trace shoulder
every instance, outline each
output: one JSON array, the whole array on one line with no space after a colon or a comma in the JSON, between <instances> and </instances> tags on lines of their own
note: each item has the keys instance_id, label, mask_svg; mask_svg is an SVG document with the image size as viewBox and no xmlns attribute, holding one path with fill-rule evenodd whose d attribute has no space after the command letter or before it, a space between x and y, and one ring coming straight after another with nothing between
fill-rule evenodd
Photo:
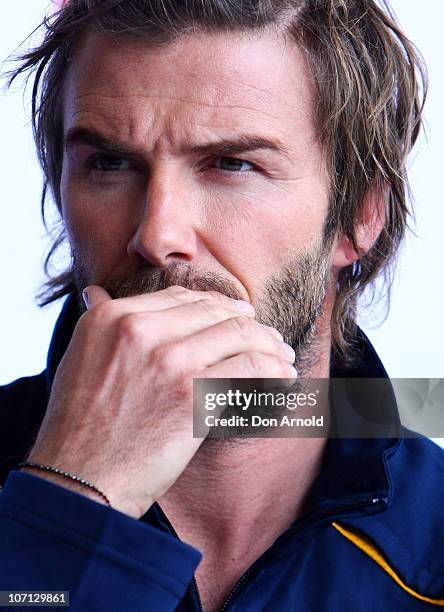
<instances>
[{"instance_id":1,"label":"shoulder","mask_svg":"<svg viewBox=\"0 0 444 612\"><path fill-rule=\"evenodd\" d=\"M4 481L8 472L15 463L22 458L34 440L39 428L46 409L48 395L45 371L38 375L21 378L9 384L0 387L0 485Z\"/></svg>"},{"instance_id":2,"label":"shoulder","mask_svg":"<svg viewBox=\"0 0 444 612\"><path fill-rule=\"evenodd\" d=\"M378 517L379 522L384 524L403 541L407 543L418 551L423 547L433 544L437 539L442 538L442 551L444 563L444 518L442 512L444 505L444 450L428 438L416 436L417 437L403 437L392 451L385 456L386 468L390 484L388 509Z\"/></svg>"},{"instance_id":3,"label":"shoulder","mask_svg":"<svg viewBox=\"0 0 444 612\"><path fill-rule=\"evenodd\" d=\"M18 400L31 400L42 396L46 391L46 370L37 375L20 378L6 385L0 385L0 408L2 411L12 402Z\"/></svg>"},{"instance_id":4,"label":"shoulder","mask_svg":"<svg viewBox=\"0 0 444 612\"><path fill-rule=\"evenodd\" d=\"M402 504L410 499L410 505L419 504L422 508L436 504L439 498L444 504L444 450L431 440L425 437L418 435L414 437L405 437L401 439L396 451L388 455L386 459L393 490L393 502Z\"/></svg>"},{"instance_id":5,"label":"shoulder","mask_svg":"<svg viewBox=\"0 0 444 612\"><path fill-rule=\"evenodd\" d=\"M343 526L356 538L360 538L364 543L360 548L381 566L394 580L417 593L427 594L430 598L440 598L441 606L444 601L444 521L443 513L444 501L444 450L432 441L424 437L400 438L397 445L387 453L384 459L390 483L389 490L388 504L382 512L368 516L355 517L344 521Z\"/></svg>"},{"instance_id":6,"label":"shoulder","mask_svg":"<svg viewBox=\"0 0 444 612\"><path fill-rule=\"evenodd\" d=\"M388 511L379 517L387 527L418 554L422 550L424 555L428 555L433 549L440 554L442 563L441 567L444 568L444 450L428 438L423 437L401 438L398 449L386 458L391 490L391 495Z\"/></svg>"}]
</instances>

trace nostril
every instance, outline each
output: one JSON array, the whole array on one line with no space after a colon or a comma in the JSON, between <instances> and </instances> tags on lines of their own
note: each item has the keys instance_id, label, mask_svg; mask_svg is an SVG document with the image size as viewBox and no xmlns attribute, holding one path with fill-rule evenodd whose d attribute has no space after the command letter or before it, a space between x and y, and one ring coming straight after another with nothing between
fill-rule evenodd
<instances>
[{"instance_id":1,"label":"nostril","mask_svg":"<svg viewBox=\"0 0 444 612\"><path fill-rule=\"evenodd\" d=\"M198 248L198 239L193 226L189 223L170 223L165 219L147 215L140 223L127 244L127 255L131 258L145 261L156 267L162 267L175 262L188 263L196 259Z\"/></svg>"}]
</instances>

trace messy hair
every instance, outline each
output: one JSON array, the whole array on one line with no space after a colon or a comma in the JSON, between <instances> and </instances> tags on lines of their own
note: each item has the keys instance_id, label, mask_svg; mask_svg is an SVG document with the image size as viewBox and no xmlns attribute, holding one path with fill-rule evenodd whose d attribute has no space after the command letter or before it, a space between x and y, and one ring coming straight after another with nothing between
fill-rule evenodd
<instances>
[{"instance_id":1,"label":"messy hair","mask_svg":"<svg viewBox=\"0 0 444 612\"><path fill-rule=\"evenodd\" d=\"M426 70L421 55L400 29L388 2L371 0L186 0L69 0L61 10L43 21L44 39L38 47L20 57L20 64L11 74L10 83L22 73L33 75L32 102L32 124L39 158L44 174L42 213L44 219L44 202L49 189L60 213L61 209L60 183L63 157L63 117L61 100L68 63L75 52L76 43L84 32L89 31L141 38L151 45L166 45L186 34L197 32L240 32L273 28L292 38L305 53L316 88L315 128L326 159L331 185L327 232L340 231L348 238L359 255L359 259L339 272L336 285L336 298L332 316L332 346L338 361L347 361L356 328L357 299L367 286L374 287L375 278L382 276L389 293L392 277L392 264L408 225L410 192L406 170L406 159L419 134L427 88ZM381 203L385 214L384 226L374 245L366 253L360 250L356 229L363 212L364 199L369 193ZM52 257L65 238L63 226L52 245L45 262L48 280L40 294L40 304L44 306L76 289L73 267L52 277L49 270Z\"/></svg>"}]
</instances>

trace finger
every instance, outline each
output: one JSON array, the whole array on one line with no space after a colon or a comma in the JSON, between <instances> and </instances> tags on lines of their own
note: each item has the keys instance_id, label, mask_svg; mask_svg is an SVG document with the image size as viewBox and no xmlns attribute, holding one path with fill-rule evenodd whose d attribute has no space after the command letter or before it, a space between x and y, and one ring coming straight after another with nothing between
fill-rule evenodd
<instances>
[{"instance_id":1,"label":"finger","mask_svg":"<svg viewBox=\"0 0 444 612\"><path fill-rule=\"evenodd\" d=\"M236 300L216 291L205 291L191 290L178 285L174 285L162 290L158 291L125 298L115 298L114 305L121 305L122 311L129 312L158 311L163 310L184 304L195 302L204 299L211 300L223 307L231 309L244 314L254 314L254 308L250 303L243 300Z\"/></svg>"},{"instance_id":2,"label":"finger","mask_svg":"<svg viewBox=\"0 0 444 612\"><path fill-rule=\"evenodd\" d=\"M242 316L239 312L216 304L210 300L205 298L186 304L182 304L168 309L151 312L133 312L127 313L121 318L126 319L127 328L133 335L146 340L151 350L159 346L180 342L185 338L228 319ZM183 356L183 363L178 361L178 367L185 369L192 361L194 369L194 356L190 353ZM241 317L252 318L253 314L247 315Z\"/></svg>"},{"instance_id":3,"label":"finger","mask_svg":"<svg viewBox=\"0 0 444 612\"><path fill-rule=\"evenodd\" d=\"M101 303L112 299L108 292L100 286L96 285L90 285L85 288L82 293L83 298L86 306L89 311L94 307Z\"/></svg>"},{"instance_id":4,"label":"finger","mask_svg":"<svg viewBox=\"0 0 444 612\"><path fill-rule=\"evenodd\" d=\"M183 352L185 361L185 355L192 356L192 363L187 359L189 367L200 370L209 367L240 353L249 352L258 352L280 358L288 363L293 364L295 360L295 353L293 349L279 338L274 328L263 325L251 318L244 316L235 316L226 318L220 322L196 332L183 338L175 350Z\"/></svg>"},{"instance_id":5,"label":"finger","mask_svg":"<svg viewBox=\"0 0 444 612\"><path fill-rule=\"evenodd\" d=\"M204 378L280 378L296 380L297 374L294 366L276 357L256 352L249 352L236 355L207 368L200 373L199 377Z\"/></svg>"}]
</instances>

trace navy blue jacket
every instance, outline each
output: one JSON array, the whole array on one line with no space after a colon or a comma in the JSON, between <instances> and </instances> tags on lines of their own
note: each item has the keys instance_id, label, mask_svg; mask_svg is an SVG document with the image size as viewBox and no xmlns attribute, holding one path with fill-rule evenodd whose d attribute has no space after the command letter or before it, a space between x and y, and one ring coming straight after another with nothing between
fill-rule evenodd
<instances>
[{"instance_id":1,"label":"navy blue jacket","mask_svg":"<svg viewBox=\"0 0 444 612\"><path fill-rule=\"evenodd\" d=\"M329 439L321 470L305 499L302 514L246 572L226 600L222 610L249 612L265 611L300 612L389 612L426 610L444 606L444 451L426 438L378 438ZM0 433L0 556L0 590L70 591L70 610L102 612L181 611L201 609L194 574L202 553L180 540L159 505L155 503L139 521L39 477L14 469L34 440L44 414L54 374L69 341L79 315L72 295L66 302L53 334L46 370L38 376L21 379L0 389L1 428ZM359 330L356 339L361 358L353 370L333 372L334 377L387 377L383 367L365 335ZM396 406L391 406L394 422L397 417Z\"/></svg>"}]
</instances>

